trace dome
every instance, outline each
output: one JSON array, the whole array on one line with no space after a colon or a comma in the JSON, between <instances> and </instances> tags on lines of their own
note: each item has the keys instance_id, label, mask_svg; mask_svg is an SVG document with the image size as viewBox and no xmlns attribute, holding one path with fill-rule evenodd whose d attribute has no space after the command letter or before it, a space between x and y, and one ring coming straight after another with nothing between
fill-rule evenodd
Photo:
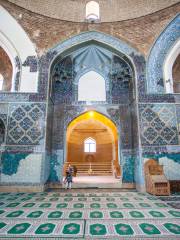
<instances>
[{"instance_id":1,"label":"dome","mask_svg":"<svg viewBox=\"0 0 180 240\"><path fill-rule=\"evenodd\" d=\"M165 0L161 1L157 0L135 0L137 1L131 0L99 0L95 1L99 4L100 16L100 22L111 22L137 18L143 16L147 15L166 8L171 6L179 2L179 0ZM36 1L32 0L9 0L9 2L13 3L19 6L36 13L49 17L68 21L79 22L84 22L86 17L86 4L91 0L50 0L40 0Z\"/></svg>"}]
</instances>

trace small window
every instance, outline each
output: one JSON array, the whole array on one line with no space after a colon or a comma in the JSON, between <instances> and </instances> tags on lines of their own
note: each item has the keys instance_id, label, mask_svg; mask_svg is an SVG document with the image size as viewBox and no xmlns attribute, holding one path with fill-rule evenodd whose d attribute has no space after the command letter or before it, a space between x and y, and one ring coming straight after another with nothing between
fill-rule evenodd
<instances>
[{"instance_id":1,"label":"small window","mask_svg":"<svg viewBox=\"0 0 180 240\"><path fill-rule=\"evenodd\" d=\"M95 20L94 21L99 19L100 18L99 15L99 5L98 3L94 1L91 1L87 3L86 6L86 19L91 21Z\"/></svg>"},{"instance_id":2,"label":"small window","mask_svg":"<svg viewBox=\"0 0 180 240\"><path fill-rule=\"evenodd\" d=\"M101 75L94 71L89 71L80 77L78 85L78 101L106 101L106 93L105 84L105 80Z\"/></svg>"},{"instance_id":3,"label":"small window","mask_svg":"<svg viewBox=\"0 0 180 240\"><path fill-rule=\"evenodd\" d=\"M3 77L1 73L0 75L0 91L4 90L3 89Z\"/></svg>"},{"instance_id":4,"label":"small window","mask_svg":"<svg viewBox=\"0 0 180 240\"><path fill-rule=\"evenodd\" d=\"M84 152L90 153L95 152L96 152L96 141L94 139L90 138L89 138L85 140L84 143Z\"/></svg>"}]
</instances>

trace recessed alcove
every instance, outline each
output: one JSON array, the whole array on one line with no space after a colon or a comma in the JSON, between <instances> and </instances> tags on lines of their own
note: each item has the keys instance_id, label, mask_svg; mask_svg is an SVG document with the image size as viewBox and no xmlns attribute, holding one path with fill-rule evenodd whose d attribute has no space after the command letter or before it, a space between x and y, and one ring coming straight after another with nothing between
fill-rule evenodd
<instances>
[{"instance_id":1,"label":"recessed alcove","mask_svg":"<svg viewBox=\"0 0 180 240\"><path fill-rule=\"evenodd\" d=\"M76 167L78 176L84 176L88 175L99 176L114 176L116 168L120 168L119 164L118 153L118 137L117 128L111 120L105 116L95 111L89 111L79 116L72 121L69 125L67 129L66 136L66 159L64 167L64 172L69 163L70 164ZM90 174L89 170L93 170Z\"/></svg>"}]
</instances>

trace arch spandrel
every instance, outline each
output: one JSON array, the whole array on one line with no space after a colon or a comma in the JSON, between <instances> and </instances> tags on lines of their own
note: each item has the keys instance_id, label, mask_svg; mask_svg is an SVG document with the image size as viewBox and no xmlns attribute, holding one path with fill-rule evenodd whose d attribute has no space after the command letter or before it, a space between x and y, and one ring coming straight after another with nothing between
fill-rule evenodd
<instances>
[{"instance_id":1,"label":"arch spandrel","mask_svg":"<svg viewBox=\"0 0 180 240\"><path fill-rule=\"evenodd\" d=\"M93 31L87 31L89 32L84 32L78 35L76 35L67 40L64 41L58 44L47 52L47 55L53 55L53 60L52 58L51 65L55 59L61 54L63 54L67 55L69 51L73 51L70 49L75 49L80 45L91 42L94 42L98 44L103 44L111 49L113 49L120 53L124 54L130 61L133 64L135 64L132 56L135 55L143 56L139 51L120 39L117 38L101 32Z\"/></svg>"},{"instance_id":2,"label":"arch spandrel","mask_svg":"<svg viewBox=\"0 0 180 240\"><path fill-rule=\"evenodd\" d=\"M0 46L5 50L9 57L12 63L13 69L12 85L11 92L17 91L22 92L37 92L38 78L38 60L36 52L34 45L31 41L27 34L21 26L15 19L15 18L11 16L7 10L0 5L0 27L1 31L0 34Z\"/></svg>"}]
</instances>

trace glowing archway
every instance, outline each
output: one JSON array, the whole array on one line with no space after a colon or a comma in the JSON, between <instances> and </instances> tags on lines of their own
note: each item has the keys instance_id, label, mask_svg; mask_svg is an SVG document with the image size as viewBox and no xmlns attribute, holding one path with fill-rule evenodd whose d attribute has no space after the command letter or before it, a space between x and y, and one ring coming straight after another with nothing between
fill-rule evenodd
<instances>
[{"instance_id":1,"label":"glowing archway","mask_svg":"<svg viewBox=\"0 0 180 240\"><path fill-rule=\"evenodd\" d=\"M118 132L116 127L114 123L110 119L103 115L95 111L89 111L79 116L72 121L69 125L67 129L66 140L67 148L66 157L66 161L64 171L65 171L67 165L70 164L74 166L78 169L80 175L88 175L89 164L91 164L93 174L96 175L112 175L114 174L115 169L119 167L118 150ZM87 140L91 140L91 144L92 143L96 145L96 151L85 151L84 144ZM93 150L95 149L93 145Z\"/></svg>"}]
</instances>

